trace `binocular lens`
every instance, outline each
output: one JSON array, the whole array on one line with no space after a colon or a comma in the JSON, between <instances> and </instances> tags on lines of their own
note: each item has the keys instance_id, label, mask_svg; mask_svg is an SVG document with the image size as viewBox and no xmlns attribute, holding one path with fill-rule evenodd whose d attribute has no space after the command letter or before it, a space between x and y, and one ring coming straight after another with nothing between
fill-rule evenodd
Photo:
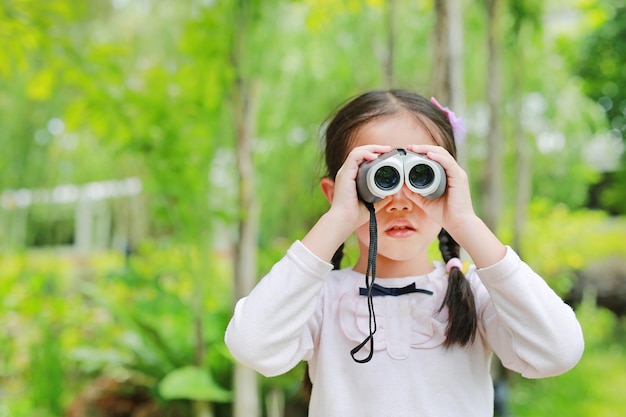
<instances>
[{"instance_id":1,"label":"binocular lens","mask_svg":"<svg viewBox=\"0 0 626 417\"><path fill-rule=\"evenodd\" d=\"M386 190L393 189L398 183L401 179L399 172L394 168L390 166L384 166L379 169L375 172L374 179L375 185L381 189Z\"/></svg>"},{"instance_id":2,"label":"binocular lens","mask_svg":"<svg viewBox=\"0 0 626 417\"><path fill-rule=\"evenodd\" d=\"M442 196L445 192L447 184L445 171L441 165L425 156L400 148L379 156L376 160L366 161L360 165L356 181L357 192L360 199L367 203L374 203L398 192L406 184L409 191L420 195L429 200L433 200Z\"/></svg>"},{"instance_id":3,"label":"binocular lens","mask_svg":"<svg viewBox=\"0 0 626 417\"><path fill-rule=\"evenodd\" d=\"M409 173L409 181L413 187L420 188L426 187L432 183L434 179L434 173L433 169L429 166L424 164L418 164L411 169Z\"/></svg>"}]
</instances>

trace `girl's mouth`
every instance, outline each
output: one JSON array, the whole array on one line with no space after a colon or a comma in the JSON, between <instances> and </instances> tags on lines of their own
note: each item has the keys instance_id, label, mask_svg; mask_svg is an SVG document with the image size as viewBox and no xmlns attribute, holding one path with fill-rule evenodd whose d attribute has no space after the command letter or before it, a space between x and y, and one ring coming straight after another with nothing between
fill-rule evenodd
<instances>
[{"instance_id":1,"label":"girl's mouth","mask_svg":"<svg viewBox=\"0 0 626 417\"><path fill-rule=\"evenodd\" d=\"M412 236L416 230L414 228L408 225L396 225L389 228L385 231L385 234L393 238L406 238Z\"/></svg>"}]
</instances>

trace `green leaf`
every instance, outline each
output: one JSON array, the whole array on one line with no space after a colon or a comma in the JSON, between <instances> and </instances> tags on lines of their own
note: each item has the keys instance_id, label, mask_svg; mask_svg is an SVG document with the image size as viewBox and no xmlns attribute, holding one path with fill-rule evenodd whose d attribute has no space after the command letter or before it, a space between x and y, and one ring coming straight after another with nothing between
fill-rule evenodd
<instances>
[{"instance_id":1,"label":"green leaf","mask_svg":"<svg viewBox=\"0 0 626 417\"><path fill-rule=\"evenodd\" d=\"M43 101L49 99L52 94L57 76L53 70L49 68L46 68L39 71L32 77L27 86L27 93L28 97L38 101Z\"/></svg>"},{"instance_id":2,"label":"green leaf","mask_svg":"<svg viewBox=\"0 0 626 417\"><path fill-rule=\"evenodd\" d=\"M186 366L174 370L164 377L159 384L159 393L163 398L168 400L179 399L185 399L218 402L227 402L231 400L231 392L224 389L217 384L206 370L193 366Z\"/></svg>"}]
</instances>

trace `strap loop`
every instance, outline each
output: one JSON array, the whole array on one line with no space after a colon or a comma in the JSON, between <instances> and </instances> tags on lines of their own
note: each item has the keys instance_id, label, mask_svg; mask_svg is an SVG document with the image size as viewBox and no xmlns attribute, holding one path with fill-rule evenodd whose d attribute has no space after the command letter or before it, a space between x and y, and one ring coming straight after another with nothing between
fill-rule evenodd
<instances>
[{"instance_id":1,"label":"strap loop","mask_svg":"<svg viewBox=\"0 0 626 417\"><path fill-rule=\"evenodd\" d=\"M370 239L368 254L368 262L365 277L365 285L367 290L369 319L369 335L358 345L349 352L356 363L364 363L369 362L372 358L374 350L374 334L377 329L373 300L373 296L372 291L376 274L377 237L377 225L374 204L365 202L365 204L370 213L370 223L369 227ZM368 356L363 359L357 359L355 356L369 341L370 349Z\"/></svg>"}]
</instances>

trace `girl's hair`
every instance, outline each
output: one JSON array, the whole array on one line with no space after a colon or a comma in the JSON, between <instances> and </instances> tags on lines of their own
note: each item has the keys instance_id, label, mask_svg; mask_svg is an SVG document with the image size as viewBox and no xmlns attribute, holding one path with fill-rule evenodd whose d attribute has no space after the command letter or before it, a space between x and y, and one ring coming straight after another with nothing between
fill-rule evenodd
<instances>
[{"instance_id":1,"label":"girl's hair","mask_svg":"<svg viewBox=\"0 0 626 417\"><path fill-rule=\"evenodd\" d=\"M407 90L393 89L391 90L371 90L352 99L338 109L328 123L324 134L325 144L325 159L327 170L326 175L334 180L352 147L359 129L367 123L379 117L407 112L413 115L430 135L436 144L446 149L456 159L456 146L451 124L446 114L429 100L414 92ZM449 273L447 292L440 310L448 307L448 319L445 346L450 347L454 345L465 346L474 341L477 329L477 317L474 298L468 281L461 270L455 267ZM439 246L444 262L459 256L461 246L442 228L439 237ZM343 244L337 251L332 260L335 269L340 268L343 251Z\"/></svg>"}]
</instances>

